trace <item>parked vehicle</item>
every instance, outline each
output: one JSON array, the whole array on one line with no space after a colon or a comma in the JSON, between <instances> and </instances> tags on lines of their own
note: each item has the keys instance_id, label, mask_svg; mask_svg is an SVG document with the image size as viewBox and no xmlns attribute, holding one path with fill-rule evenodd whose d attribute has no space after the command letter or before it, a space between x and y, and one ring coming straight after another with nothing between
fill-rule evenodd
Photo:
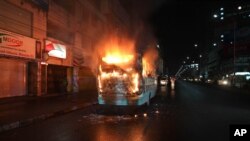
<instances>
[{"instance_id":1,"label":"parked vehicle","mask_svg":"<svg viewBox=\"0 0 250 141\"><path fill-rule=\"evenodd\" d=\"M159 76L158 80L159 78L159 81L158 82L160 86L166 86L168 83L168 77L166 76Z\"/></svg>"}]
</instances>

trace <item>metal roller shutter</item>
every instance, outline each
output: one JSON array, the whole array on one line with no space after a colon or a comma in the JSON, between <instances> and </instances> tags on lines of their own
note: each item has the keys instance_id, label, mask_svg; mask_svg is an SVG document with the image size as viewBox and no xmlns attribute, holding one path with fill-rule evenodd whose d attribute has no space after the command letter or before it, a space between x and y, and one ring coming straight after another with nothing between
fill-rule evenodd
<instances>
[{"instance_id":1,"label":"metal roller shutter","mask_svg":"<svg viewBox=\"0 0 250 141\"><path fill-rule=\"evenodd\" d=\"M32 16L31 12L29 12L18 7L5 1L6 0L0 0L0 28L17 33L31 37L32 35Z\"/></svg>"},{"instance_id":2,"label":"metal roller shutter","mask_svg":"<svg viewBox=\"0 0 250 141\"><path fill-rule=\"evenodd\" d=\"M26 80L27 72L26 74L27 68L27 66L25 62L12 60L6 59L2 59L0 58L0 98L4 97L21 96L26 94Z\"/></svg>"}]
</instances>

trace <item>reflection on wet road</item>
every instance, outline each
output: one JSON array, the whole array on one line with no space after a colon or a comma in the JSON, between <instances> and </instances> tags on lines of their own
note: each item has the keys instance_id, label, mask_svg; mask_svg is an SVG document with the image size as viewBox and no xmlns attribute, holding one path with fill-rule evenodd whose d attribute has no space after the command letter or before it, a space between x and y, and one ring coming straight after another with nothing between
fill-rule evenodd
<instances>
[{"instance_id":1,"label":"reflection on wet road","mask_svg":"<svg viewBox=\"0 0 250 141\"><path fill-rule=\"evenodd\" d=\"M82 120L78 120L81 121L88 121L92 124L96 124L109 123L107 122L113 123L117 123L123 121L134 120L134 118L135 117L126 115L120 116L108 116L95 114L92 114L88 115L82 116Z\"/></svg>"},{"instance_id":2,"label":"reflection on wet road","mask_svg":"<svg viewBox=\"0 0 250 141\"><path fill-rule=\"evenodd\" d=\"M152 100L150 107L146 106L130 108L116 107L108 106L104 108L103 106L95 105L69 114L54 118L23 128L16 129L11 131L0 134L0 140L5 140L12 141L21 140L25 141L29 140L44 141L70 140L79 141L141 141L164 141L169 140L173 141L178 140L200 140L204 141L219 140L229 140L228 128L230 124L240 123L245 124L250 123L250 95L245 95L230 93L225 91L181 81L176 82L175 89L171 89L171 87L163 86L159 87L157 96Z\"/></svg>"}]
</instances>

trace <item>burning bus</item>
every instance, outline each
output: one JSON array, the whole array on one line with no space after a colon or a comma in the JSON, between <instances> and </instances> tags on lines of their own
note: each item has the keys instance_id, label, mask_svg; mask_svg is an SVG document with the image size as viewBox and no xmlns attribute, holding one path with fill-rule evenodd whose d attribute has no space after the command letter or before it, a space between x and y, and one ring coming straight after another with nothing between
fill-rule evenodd
<instances>
[{"instance_id":1,"label":"burning bus","mask_svg":"<svg viewBox=\"0 0 250 141\"><path fill-rule=\"evenodd\" d=\"M146 54L141 55L135 51L135 47L133 42L128 40L122 39L113 39L109 42L105 42L102 46L99 56L97 76L98 94L98 103L102 105L118 105L122 106L131 105L142 105L146 103L149 104L151 98L155 97L157 87L157 83L156 79L154 63L153 59L155 55L144 53ZM151 53L153 51L148 51Z\"/></svg>"}]
</instances>

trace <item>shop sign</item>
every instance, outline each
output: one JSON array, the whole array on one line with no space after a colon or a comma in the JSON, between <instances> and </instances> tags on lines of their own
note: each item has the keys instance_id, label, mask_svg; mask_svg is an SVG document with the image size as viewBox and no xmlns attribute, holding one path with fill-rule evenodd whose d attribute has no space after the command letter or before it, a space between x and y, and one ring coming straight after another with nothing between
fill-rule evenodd
<instances>
[{"instance_id":1,"label":"shop sign","mask_svg":"<svg viewBox=\"0 0 250 141\"><path fill-rule=\"evenodd\" d=\"M54 57L65 59L66 59L66 46L61 44L51 42L51 41L46 40L45 43L46 41L45 51L48 52L48 55Z\"/></svg>"},{"instance_id":2,"label":"shop sign","mask_svg":"<svg viewBox=\"0 0 250 141\"><path fill-rule=\"evenodd\" d=\"M18 34L10 32L0 29L0 54L13 56L22 57L26 58L35 59L35 52L36 40L32 38L28 37Z\"/></svg>"}]
</instances>

